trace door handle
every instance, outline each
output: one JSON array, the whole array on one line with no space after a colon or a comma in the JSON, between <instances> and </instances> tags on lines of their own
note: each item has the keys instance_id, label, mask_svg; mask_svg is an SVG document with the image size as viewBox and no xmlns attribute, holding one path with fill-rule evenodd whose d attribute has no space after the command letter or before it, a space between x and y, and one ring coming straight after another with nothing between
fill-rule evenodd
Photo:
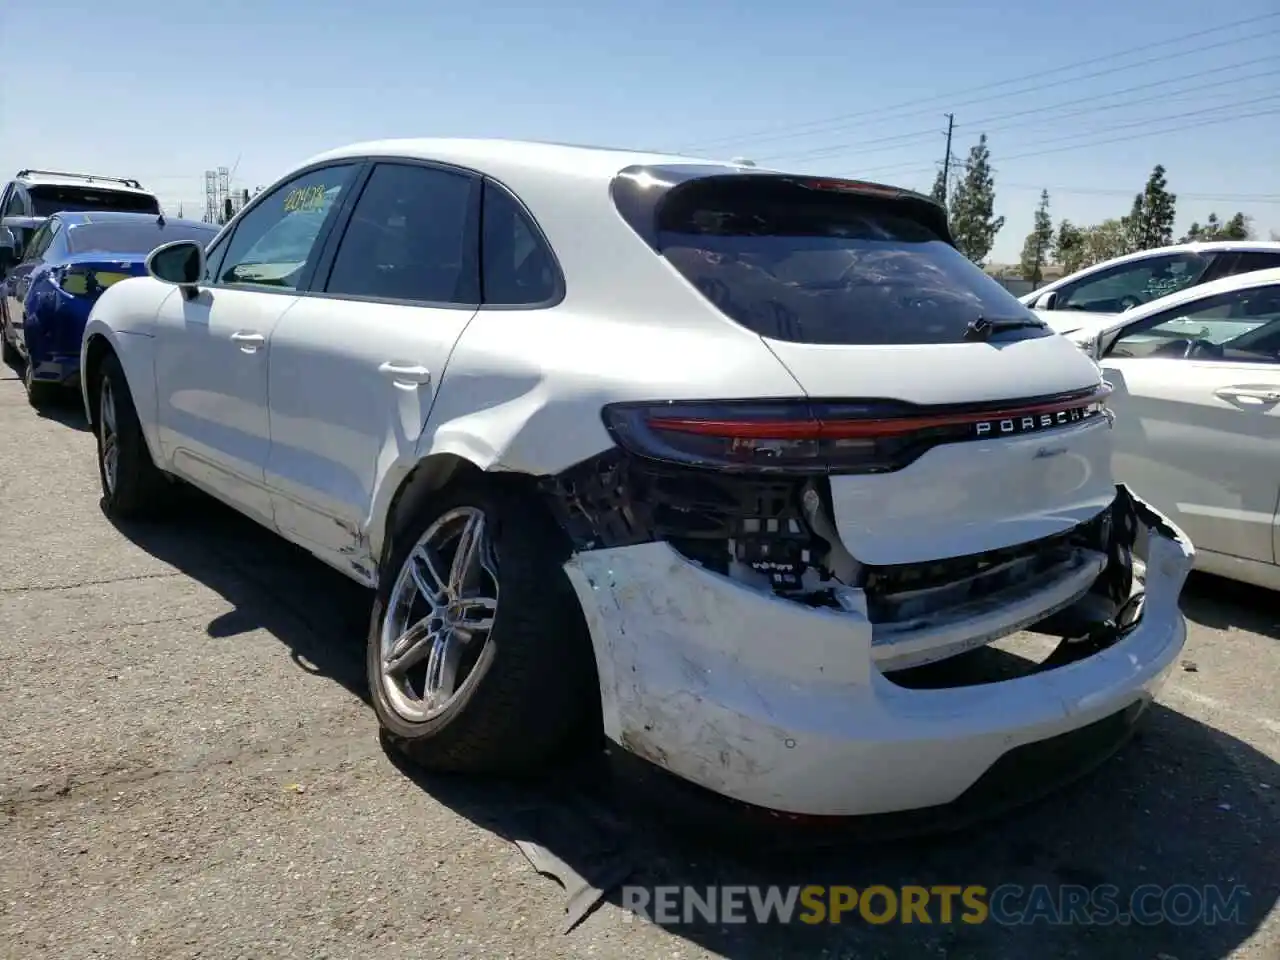
<instances>
[{"instance_id":1,"label":"door handle","mask_svg":"<svg viewBox=\"0 0 1280 960\"><path fill-rule=\"evenodd\" d=\"M379 372L395 382L419 385L429 384L431 380L431 373L426 367L419 365L397 363L389 361L379 365Z\"/></svg>"},{"instance_id":2,"label":"door handle","mask_svg":"<svg viewBox=\"0 0 1280 960\"><path fill-rule=\"evenodd\" d=\"M1248 399L1266 402L1280 402L1280 387L1270 388L1225 387L1214 391L1216 396L1226 399Z\"/></svg>"},{"instance_id":3,"label":"door handle","mask_svg":"<svg viewBox=\"0 0 1280 960\"><path fill-rule=\"evenodd\" d=\"M230 335L231 341L238 344L242 352L252 353L265 344L265 337L260 334L248 332L237 332Z\"/></svg>"}]
</instances>

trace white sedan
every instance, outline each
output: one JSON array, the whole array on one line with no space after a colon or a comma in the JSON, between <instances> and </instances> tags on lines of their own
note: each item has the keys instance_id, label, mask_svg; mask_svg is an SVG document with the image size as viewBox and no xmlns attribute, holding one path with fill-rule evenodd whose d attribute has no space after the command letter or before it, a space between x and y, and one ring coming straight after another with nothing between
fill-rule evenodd
<instances>
[{"instance_id":1,"label":"white sedan","mask_svg":"<svg viewBox=\"0 0 1280 960\"><path fill-rule=\"evenodd\" d=\"M204 489L377 591L365 659L374 708L393 745L436 770L535 771L581 735L604 735L626 755L729 799L791 814L870 814L944 805L990 810L1027 756L1078 764L1116 747L1167 677L1186 639L1178 598L1194 549L1177 528L1112 479L1108 389L1091 359L1054 333L957 250L941 205L890 185L794 175L684 157L506 141L403 140L354 145L319 156L262 193L208 245L172 243L151 252L147 276L112 285L96 304L82 340L82 387L96 435L105 509L119 520L155 510L174 477ZM924 683L909 668L939 663L1053 616L1062 642L1051 661L1004 683Z\"/></svg>"},{"instance_id":2,"label":"white sedan","mask_svg":"<svg viewBox=\"0 0 1280 960\"><path fill-rule=\"evenodd\" d=\"M1116 388L1110 400L1116 415L1113 472L1156 505L1190 535L1197 548L1197 568L1280 591L1280 269L1269 269L1194 286L1116 316L1095 319L1068 336L1098 359L1105 377Z\"/></svg>"}]
</instances>

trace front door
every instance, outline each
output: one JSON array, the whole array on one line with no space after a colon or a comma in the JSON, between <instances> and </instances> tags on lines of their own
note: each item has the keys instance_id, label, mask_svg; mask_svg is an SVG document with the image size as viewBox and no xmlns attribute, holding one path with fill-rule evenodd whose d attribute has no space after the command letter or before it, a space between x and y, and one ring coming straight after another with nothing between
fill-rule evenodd
<instances>
[{"instance_id":1,"label":"front door","mask_svg":"<svg viewBox=\"0 0 1280 960\"><path fill-rule=\"evenodd\" d=\"M341 565L355 562L364 575L371 560L362 537L380 490L410 469L451 351L479 305L478 244L479 180L469 174L408 162L379 162L371 169L345 224L339 223L314 282L315 292L283 316L273 336L270 372L271 447L266 470L278 527L283 534Z\"/></svg>"},{"instance_id":2,"label":"front door","mask_svg":"<svg viewBox=\"0 0 1280 960\"><path fill-rule=\"evenodd\" d=\"M1198 549L1269 564L1276 561L1275 526L1280 487L1280 285L1276 285L1207 297L1144 320L1124 332L1101 363L1105 378L1117 388L1112 400L1116 411L1114 466L1116 476L1164 511L1184 529Z\"/></svg>"},{"instance_id":3,"label":"front door","mask_svg":"<svg viewBox=\"0 0 1280 960\"><path fill-rule=\"evenodd\" d=\"M178 289L164 301L157 317L156 367L160 445L174 471L263 522L273 524L271 501L265 485L264 468L269 451L268 374L272 335L281 319L301 301L297 291L307 284L346 185L354 178L356 164L313 169L272 190L243 214L231 235L210 252L206 281L192 299Z\"/></svg>"},{"instance_id":4,"label":"front door","mask_svg":"<svg viewBox=\"0 0 1280 960\"><path fill-rule=\"evenodd\" d=\"M40 226L33 234L23 254L21 261L10 270L5 280L5 313L12 339L25 357L27 351L25 332L25 302L31 286L32 273L43 264L45 251L49 248L60 225L58 220L49 220Z\"/></svg>"}]
</instances>

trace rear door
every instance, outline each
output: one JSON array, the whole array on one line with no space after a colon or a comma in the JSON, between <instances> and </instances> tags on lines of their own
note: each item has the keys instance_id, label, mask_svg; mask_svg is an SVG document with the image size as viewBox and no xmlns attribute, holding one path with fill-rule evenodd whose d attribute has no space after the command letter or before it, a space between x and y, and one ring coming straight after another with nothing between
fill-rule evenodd
<instances>
[{"instance_id":1,"label":"rear door","mask_svg":"<svg viewBox=\"0 0 1280 960\"><path fill-rule=\"evenodd\" d=\"M1115 475L1176 521L1200 550L1266 563L1276 562L1277 503L1280 497L1280 284L1210 296L1148 318L1124 330L1101 362L1105 376L1117 389L1112 399L1116 414Z\"/></svg>"},{"instance_id":2,"label":"rear door","mask_svg":"<svg viewBox=\"0 0 1280 960\"><path fill-rule=\"evenodd\" d=\"M288 537L336 560L355 551L384 477L411 462L454 344L477 309L480 295L479 258L480 180L469 173L423 163L381 161L372 166L358 190L354 206L328 246L310 293L282 317L272 336L269 384L271 446L266 468L278 528Z\"/></svg>"}]
</instances>

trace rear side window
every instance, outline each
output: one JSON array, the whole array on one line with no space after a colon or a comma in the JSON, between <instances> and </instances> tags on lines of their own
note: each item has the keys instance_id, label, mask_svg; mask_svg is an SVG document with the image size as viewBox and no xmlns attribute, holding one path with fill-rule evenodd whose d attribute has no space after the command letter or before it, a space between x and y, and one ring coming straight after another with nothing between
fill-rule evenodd
<instances>
[{"instance_id":1,"label":"rear side window","mask_svg":"<svg viewBox=\"0 0 1280 960\"><path fill-rule=\"evenodd\" d=\"M1001 286L910 212L906 202L843 191L807 188L796 181L761 177L694 180L674 188L657 209L658 249L692 285L734 321L768 338L816 344L934 344L962 342L973 319L1035 321L1034 315ZM1052 335L1049 331L1031 326L1002 334L1002 340Z\"/></svg>"},{"instance_id":2,"label":"rear side window","mask_svg":"<svg viewBox=\"0 0 1280 960\"><path fill-rule=\"evenodd\" d=\"M106 222L78 224L69 229L68 244L70 253L98 252L128 254L147 254L162 244L183 240L193 240L205 245L217 235L217 228L203 225L175 223L162 224L158 221L147 223Z\"/></svg>"},{"instance_id":3,"label":"rear side window","mask_svg":"<svg viewBox=\"0 0 1280 960\"><path fill-rule=\"evenodd\" d=\"M1229 271L1230 275L1280 267L1280 251L1274 253L1266 252L1244 252L1237 255Z\"/></svg>"},{"instance_id":4,"label":"rear side window","mask_svg":"<svg viewBox=\"0 0 1280 960\"><path fill-rule=\"evenodd\" d=\"M557 298L560 286L558 269L553 256L539 232L521 206L505 189L486 180L484 188L482 237L483 301L486 305L509 306L529 306L549 304Z\"/></svg>"},{"instance_id":5,"label":"rear side window","mask_svg":"<svg viewBox=\"0 0 1280 960\"><path fill-rule=\"evenodd\" d=\"M472 176L420 165L381 163L376 166L358 200L339 246L325 290L330 295L449 305L475 305L479 302L476 230L472 229L474 217L473 190L478 187Z\"/></svg>"},{"instance_id":6,"label":"rear side window","mask_svg":"<svg viewBox=\"0 0 1280 960\"><path fill-rule=\"evenodd\" d=\"M160 214L159 203L154 196L106 189L69 186L42 185L29 187L35 216L50 216L61 211L75 211L80 212L96 210Z\"/></svg>"}]
</instances>

